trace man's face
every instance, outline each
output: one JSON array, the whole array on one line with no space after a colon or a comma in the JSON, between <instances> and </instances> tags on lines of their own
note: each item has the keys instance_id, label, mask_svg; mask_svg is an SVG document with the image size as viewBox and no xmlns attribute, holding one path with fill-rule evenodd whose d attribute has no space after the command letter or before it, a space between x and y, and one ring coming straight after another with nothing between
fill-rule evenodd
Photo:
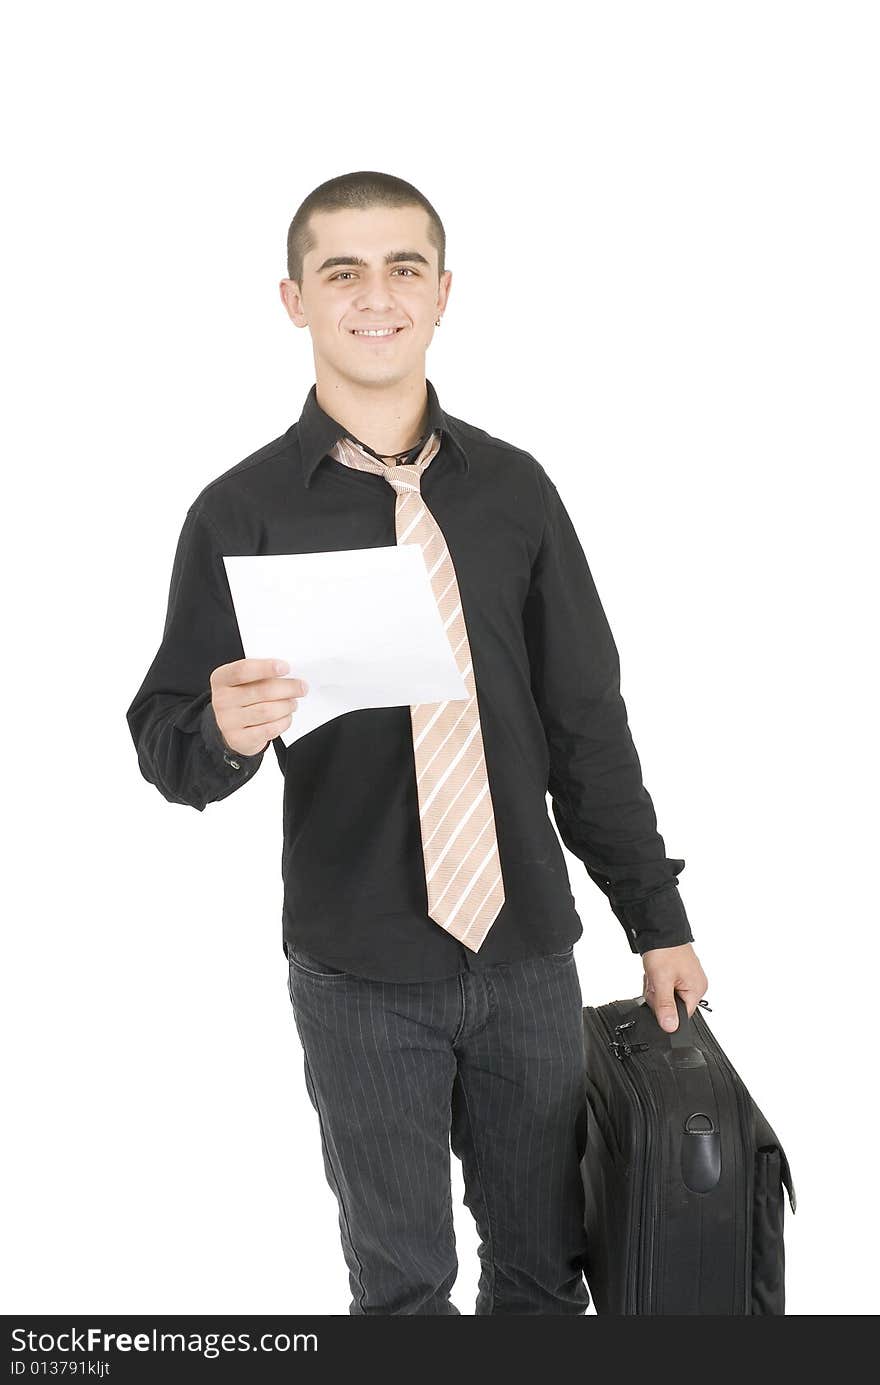
<instances>
[{"instance_id":1,"label":"man's face","mask_svg":"<svg viewBox=\"0 0 880 1385\"><path fill-rule=\"evenodd\" d=\"M316 245L304 258L302 287L291 280L281 280L281 295L291 319L299 326L309 326L318 374L323 363L335 374L357 383L387 385L406 378L415 371L424 374L424 355L433 335L436 319L445 308L452 276L449 270L438 280L437 251L427 238L428 215L420 206L318 213L310 218ZM393 334L378 336L361 335L366 329L395 328Z\"/></svg>"}]
</instances>

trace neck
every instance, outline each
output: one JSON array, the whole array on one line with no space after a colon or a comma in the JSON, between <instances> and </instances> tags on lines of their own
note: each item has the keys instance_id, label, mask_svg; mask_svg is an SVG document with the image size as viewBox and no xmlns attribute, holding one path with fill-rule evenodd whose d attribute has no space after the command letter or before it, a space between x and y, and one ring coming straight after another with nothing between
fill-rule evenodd
<instances>
[{"instance_id":1,"label":"neck","mask_svg":"<svg viewBox=\"0 0 880 1385\"><path fill-rule=\"evenodd\" d=\"M323 369L316 373L316 399L321 408L354 436L366 443L383 459L390 459L415 445L427 429L428 421L427 389L423 370L398 382L385 386L364 385Z\"/></svg>"}]
</instances>

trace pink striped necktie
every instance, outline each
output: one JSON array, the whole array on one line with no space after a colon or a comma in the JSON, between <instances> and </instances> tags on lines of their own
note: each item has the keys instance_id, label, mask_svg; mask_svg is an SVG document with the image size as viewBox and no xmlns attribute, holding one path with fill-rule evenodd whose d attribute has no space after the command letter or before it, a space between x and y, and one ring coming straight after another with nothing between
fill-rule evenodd
<instances>
[{"instance_id":1,"label":"pink striped necktie","mask_svg":"<svg viewBox=\"0 0 880 1385\"><path fill-rule=\"evenodd\" d=\"M378 461L351 438L341 438L328 454L345 466L382 475L396 491L395 522L397 543L420 543L441 618L469 699L410 706L429 916L470 950L478 951L503 905L505 898L471 656L456 575L441 528L420 494L421 475L441 446L441 434L434 430L412 464L393 465Z\"/></svg>"}]
</instances>

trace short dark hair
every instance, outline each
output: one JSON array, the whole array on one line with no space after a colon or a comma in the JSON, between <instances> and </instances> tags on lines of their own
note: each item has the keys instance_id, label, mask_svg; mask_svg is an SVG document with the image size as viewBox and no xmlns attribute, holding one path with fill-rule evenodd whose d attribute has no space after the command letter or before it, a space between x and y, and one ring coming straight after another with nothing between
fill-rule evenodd
<instances>
[{"instance_id":1,"label":"short dark hair","mask_svg":"<svg viewBox=\"0 0 880 1385\"><path fill-rule=\"evenodd\" d=\"M304 199L294 216L287 234L287 264L288 278L302 285L304 255L314 248L315 240L310 223L311 213L379 207L421 206L429 216L428 239L438 252L438 276L443 274L445 266L445 230L437 213L426 197L407 181L392 175L375 171L356 171L337 176L319 185Z\"/></svg>"}]
</instances>

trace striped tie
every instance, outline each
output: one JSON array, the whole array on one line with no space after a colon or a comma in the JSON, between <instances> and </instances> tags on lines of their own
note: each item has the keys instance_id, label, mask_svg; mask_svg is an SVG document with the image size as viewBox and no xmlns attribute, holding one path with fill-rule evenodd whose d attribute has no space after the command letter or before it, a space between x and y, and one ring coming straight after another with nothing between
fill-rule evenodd
<instances>
[{"instance_id":1,"label":"striped tie","mask_svg":"<svg viewBox=\"0 0 880 1385\"><path fill-rule=\"evenodd\" d=\"M341 438L328 454L348 467L382 475L396 491L395 522L397 543L420 543L441 618L469 699L410 706L429 916L474 953L478 951L502 906L505 897L468 639L455 571L441 529L420 494L421 475L441 446L441 433L433 431L412 464L388 465L366 452L353 438Z\"/></svg>"}]
</instances>

